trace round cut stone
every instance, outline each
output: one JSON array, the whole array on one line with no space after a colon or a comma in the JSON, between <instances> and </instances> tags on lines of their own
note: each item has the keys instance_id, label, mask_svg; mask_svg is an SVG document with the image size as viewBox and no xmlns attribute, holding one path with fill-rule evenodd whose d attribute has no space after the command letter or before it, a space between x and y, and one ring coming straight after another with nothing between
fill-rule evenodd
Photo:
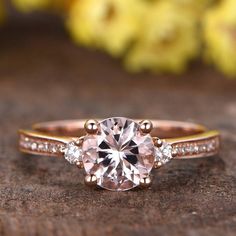
<instances>
[{"instance_id":1,"label":"round cut stone","mask_svg":"<svg viewBox=\"0 0 236 236\"><path fill-rule=\"evenodd\" d=\"M151 136L148 134L142 134L139 130L139 124L130 119L117 117L119 118L109 118L104 120L99 123L99 130L97 135L89 135L85 136L82 148L82 157L85 170L88 174L94 174L97 178L97 184L103 188L115 191L123 191L134 188L139 185L141 179L148 176L154 164L155 159L154 154L154 145Z\"/></svg>"},{"instance_id":2,"label":"round cut stone","mask_svg":"<svg viewBox=\"0 0 236 236\"><path fill-rule=\"evenodd\" d=\"M168 162L173 158L172 156L172 152L173 148L172 147L169 143L165 142L164 141L162 146L158 148L156 147L155 149L156 161L162 163L162 164L166 164Z\"/></svg>"},{"instance_id":3,"label":"round cut stone","mask_svg":"<svg viewBox=\"0 0 236 236\"><path fill-rule=\"evenodd\" d=\"M75 164L79 161L81 161L81 151L80 147L79 147L73 142L69 142L66 146L64 152L64 156L67 161L71 164Z\"/></svg>"}]
</instances>

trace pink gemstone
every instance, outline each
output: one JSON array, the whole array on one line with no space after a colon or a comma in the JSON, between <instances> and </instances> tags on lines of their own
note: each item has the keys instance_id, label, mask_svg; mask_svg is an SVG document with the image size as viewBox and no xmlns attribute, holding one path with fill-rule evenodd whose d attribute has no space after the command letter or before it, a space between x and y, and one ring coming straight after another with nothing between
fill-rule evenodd
<instances>
[{"instance_id":1,"label":"pink gemstone","mask_svg":"<svg viewBox=\"0 0 236 236\"><path fill-rule=\"evenodd\" d=\"M139 185L141 179L148 176L154 164L154 145L151 136L148 134L142 134L139 130L139 124L130 119L117 117L119 118L109 118L104 120L99 123L99 131L97 135L87 135L84 140L82 148L83 153L82 156L85 170L87 174L94 174L97 178L97 184L103 188L115 191L123 191L134 188Z\"/></svg>"}]
</instances>

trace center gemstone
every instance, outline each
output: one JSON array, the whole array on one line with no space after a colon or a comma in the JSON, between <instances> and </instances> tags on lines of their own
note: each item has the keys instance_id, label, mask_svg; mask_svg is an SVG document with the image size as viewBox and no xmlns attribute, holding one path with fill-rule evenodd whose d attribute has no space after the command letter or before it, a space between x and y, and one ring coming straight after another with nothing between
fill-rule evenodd
<instances>
[{"instance_id":1,"label":"center gemstone","mask_svg":"<svg viewBox=\"0 0 236 236\"><path fill-rule=\"evenodd\" d=\"M82 148L82 157L85 170L87 174L95 175L97 179L97 184L103 188L115 191L123 191L134 188L139 185L141 179L148 176L154 164L154 145L150 135L141 133L139 127L140 127L138 123L130 119L117 117L118 118L109 118L102 121L98 124L99 129L97 135L89 135L85 136Z\"/></svg>"}]
</instances>

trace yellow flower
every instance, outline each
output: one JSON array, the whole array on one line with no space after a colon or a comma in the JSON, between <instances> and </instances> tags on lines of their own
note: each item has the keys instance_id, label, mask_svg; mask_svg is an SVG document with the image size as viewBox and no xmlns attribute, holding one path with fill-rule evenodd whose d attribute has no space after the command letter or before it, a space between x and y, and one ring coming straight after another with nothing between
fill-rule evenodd
<instances>
[{"instance_id":1,"label":"yellow flower","mask_svg":"<svg viewBox=\"0 0 236 236\"><path fill-rule=\"evenodd\" d=\"M125 63L128 69L134 71L139 71L143 69L149 69L156 72L163 71L171 71L177 73L182 72L186 67L189 60L198 54L199 46L199 42L195 20L190 17L190 15L180 8L168 1L163 0L151 5L143 22L142 28L140 30L139 38L137 42L128 54L125 60Z\"/></svg>"},{"instance_id":2,"label":"yellow flower","mask_svg":"<svg viewBox=\"0 0 236 236\"><path fill-rule=\"evenodd\" d=\"M144 1L140 0L78 0L73 4L69 13L69 17L67 25L75 41L87 46L90 46L104 49L114 56L118 56L122 54L136 36L139 30L140 21L142 20L142 13L145 7Z\"/></svg>"},{"instance_id":3,"label":"yellow flower","mask_svg":"<svg viewBox=\"0 0 236 236\"><path fill-rule=\"evenodd\" d=\"M201 17L202 17L202 13L213 3L217 0L165 0L168 1L171 3L172 3L186 11L187 11L198 19Z\"/></svg>"},{"instance_id":4,"label":"yellow flower","mask_svg":"<svg viewBox=\"0 0 236 236\"><path fill-rule=\"evenodd\" d=\"M43 9L48 8L50 4L50 0L12 0L14 4L20 11L27 12L35 10L39 10Z\"/></svg>"},{"instance_id":5,"label":"yellow flower","mask_svg":"<svg viewBox=\"0 0 236 236\"><path fill-rule=\"evenodd\" d=\"M204 28L204 37L206 45L206 56L209 62L211 62L217 66L222 72L231 77L236 76L236 0L226 0L214 8L209 10L206 15L203 22Z\"/></svg>"}]
</instances>

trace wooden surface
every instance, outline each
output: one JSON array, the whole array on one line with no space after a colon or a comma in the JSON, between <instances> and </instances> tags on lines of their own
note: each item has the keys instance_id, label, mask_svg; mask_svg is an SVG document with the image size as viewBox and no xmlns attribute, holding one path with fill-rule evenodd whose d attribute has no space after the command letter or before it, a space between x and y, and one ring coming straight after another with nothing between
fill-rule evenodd
<instances>
[{"instance_id":1,"label":"wooden surface","mask_svg":"<svg viewBox=\"0 0 236 236\"><path fill-rule=\"evenodd\" d=\"M187 74L179 77L169 76L157 76L145 74L133 75L126 73L118 62L103 54L76 47L71 42L59 21L49 18L30 18L17 19L0 30L0 197L0 235L59 235L63 236L86 235L155 235L226 236L236 236L236 81L227 80L213 70L195 63ZM220 155L206 159L174 161L155 172L154 183L150 190L137 190L121 193L117 193L101 190L91 190L83 185L83 172L72 166L62 159L21 155L17 150L16 143L17 139L16 132L18 128L27 128L33 122L58 119L96 117L108 117L114 115L139 118L154 118L184 120L200 122L214 129L220 129L222 133L223 145Z\"/></svg>"}]
</instances>

